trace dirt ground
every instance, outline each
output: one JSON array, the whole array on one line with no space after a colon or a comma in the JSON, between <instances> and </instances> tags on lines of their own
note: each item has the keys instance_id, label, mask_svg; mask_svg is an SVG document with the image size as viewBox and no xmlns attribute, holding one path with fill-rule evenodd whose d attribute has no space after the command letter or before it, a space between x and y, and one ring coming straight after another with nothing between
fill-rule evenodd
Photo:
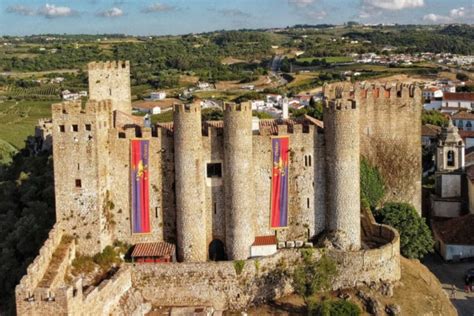
<instances>
[{"instance_id":1,"label":"dirt ground","mask_svg":"<svg viewBox=\"0 0 474 316\"><path fill-rule=\"evenodd\" d=\"M401 310L401 315L414 316L422 315L439 316L453 316L458 315L454 307L451 303L447 295L443 290L440 282L426 267L417 260L412 260L401 258L402 274L402 278L394 288L394 292L392 297L383 296L378 290L370 289L366 287L360 289L369 296L376 299L384 309L387 304L395 304L400 306ZM303 300L294 294L266 305L250 309L248 315L299 315L304 314ZM357 304L364 310L363 315L369 315L363 307L363 304L357 296L357 290L353 289L344 292L350 295L350 300Z\"/></svg>"}]
</instances>

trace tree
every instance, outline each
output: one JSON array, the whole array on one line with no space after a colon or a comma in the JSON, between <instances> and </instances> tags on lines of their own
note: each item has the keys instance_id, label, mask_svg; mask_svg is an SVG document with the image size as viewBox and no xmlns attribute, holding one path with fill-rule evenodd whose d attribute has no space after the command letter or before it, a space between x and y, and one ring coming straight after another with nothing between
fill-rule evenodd
<instances>
[{"instance_id":1,"label":"tree","mask_svg":"<svg viewBox=\"0 0 474 316\"><path fill-rule=\"evenodd\" d=\"M430 231L424 219L419 216L415 208L409 204L405 203L387 203L383 208L375 211L374 215L377 222L391 226L398 230L400 234L400 243L401 253L408 258L415 258L419 259L428 253L433 251L434 242Z\"/></svg>"},{"instance_id":2,"label":"tree","mask_svg":"<svg viewBox=\"0 0 474 316\"><path fill-rule=\"evenodd\" d=\"M460 80L461 81L467 81L469 80L469 76L468 75L464 73L458 72L456 75L456 79Z\"/></svg>"},{"instance_id":3,"label":"tree","mask_svg":"<svg viewBox=\"0 0 474 316\"><path fill-rule=\"evenodd\" d=\"M365 203L366 201L372 210L378 207L380 202L385 194L385 185L382 176L376 167L373 166L364 158L361 159L360 176L360 184L361 198Z\"/></svg>"},{"instance_id":4,"label":"tree","mask_svg":"<svg viewBox=\"0 0 474 316\"><path fill-rule=\"evenodd\" d=\"M310 297L318 292L328 290L337 272L337 268L335 262L324 253L319 260L314 259L312 249L301 249L302 260L302 264L296 268L293 274L293 285L296 293L303 297L306 305L308 306Z\"/></svg>"},{"instance_id":5,"label":"tree","mask_svg":"<svg viewBox=\"0 0 474 316\"><path fill-rule=\"evenodd\" d=\"M444 116L441 112L434 110L427 110L429 111L424 110L422 113L422 124L430 124L439 126L443 126L447 125L448 121L448 120L445 115Z\"/></svg>"}]
</instances>

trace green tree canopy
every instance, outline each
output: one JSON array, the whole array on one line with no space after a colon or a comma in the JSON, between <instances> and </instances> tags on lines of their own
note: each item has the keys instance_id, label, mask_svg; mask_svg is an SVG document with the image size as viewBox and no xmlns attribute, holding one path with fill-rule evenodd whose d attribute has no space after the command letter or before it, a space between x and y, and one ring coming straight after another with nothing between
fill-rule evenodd
<instances>
[{"instance_id":1,"label":"green tree canopy","mask_svg":"<svg viewBox=\"0 0 474 316\"><path fill-rule=\"evenodd\" d=\"M372 210L378 207L385 193L385 187L383 178L378 169L370 164L365 158L362 158L361 161L360 175L361 197L363 203L368 203Z\"/></svg>"},{"instance_id":2,"label":"green tree canopy","mask_svg":"<svg viewBox=\"0 0 474 316\"><path fill-rule=\"evenodd\" d=\"M398 230L400 234L400 243L401 253L408 258L415 258L419 259L433 250L434 242L428 226L423 218L419 216L415 208L409 204L405 203L388 203L382 208L373 212L377 222L391 226Z\"/></svg>"}]
</instances>

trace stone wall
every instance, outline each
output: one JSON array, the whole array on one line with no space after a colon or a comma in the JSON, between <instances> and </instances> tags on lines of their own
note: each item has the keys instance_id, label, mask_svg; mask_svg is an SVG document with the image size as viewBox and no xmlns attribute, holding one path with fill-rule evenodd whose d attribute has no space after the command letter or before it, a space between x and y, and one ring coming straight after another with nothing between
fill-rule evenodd
<instances>
[{"instance_id":1,"label":"stone wall","mask_svg":"<svg viewBox=\"0 0 474 316\"><path fill-rule=\"evenodd\" d=\"M384 85L364 83L338 83L330 85L324 87L324 94L326 99L348 99L355 100L357 105L360 109L360 124L359 131L361 139L361 155L367 158L379 168L387 182L386 200L412 203L421 214L421 131L422 91L418 86L392 82Z\"/></svg>"},{"instance_id":2,"label":"stone wall","mask_svg":"<svg viewBox=\"0 0 474 316\"><path fill-rule=\"evenodd\" d=\"M156 306L199 305L208 305L220 309L240 310L256 304L289 294L293 291L290 276L292 271L301 259L301 255L299 249L283 249L273 256L243 261L197 263L153 264L141 264L131 265L133 287L141 291L144 298ZM379 240L385 240L386 244L377 249L362 250L355 252L347 252L332 250L314 249L314 257L319 258L324 251L337 262L338 274L332 285L332 289L351 288L363 283L393 282L400 279L399 237L396 231L387 226L377 224L373 229L374 237ZM243 268L240 273L237 266L243 262Z\"/></svg>"}]
</instances>

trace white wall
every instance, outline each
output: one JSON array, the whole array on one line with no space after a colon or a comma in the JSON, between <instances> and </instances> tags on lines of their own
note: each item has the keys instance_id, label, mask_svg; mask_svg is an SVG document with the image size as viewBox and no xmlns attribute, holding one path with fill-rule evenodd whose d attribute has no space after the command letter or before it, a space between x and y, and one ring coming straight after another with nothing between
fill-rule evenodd
<instances>
[{"instance_id":1,"label":"white wall","mask_svg":"<svg viewBox=\"0 0 474 316\"><path fill-rule=\"evenodd\" d=\"M459 260L465 258L470 258L474 257L474 245L460 245L444 244L441 240L440 243L440 250L439 248L440 253L445 260Z\"/></svg>"},{"instance_id":2,"label":"white wall","mask_svg":"<svg viewBox=\"0 0 474 316\"><path fill-rule=\"evenodd\" d=\"M460 197L461 195L461 175L459 174L442 174L444 175L440 175L441 179L441 198Z\"/></svg>"},{"instance_id":3,"label":"white wall","mask_svg":"<svg viewBox=\"0 0 474 316\"><path fill-rule=\"evenodd\" d=\"M442 217L451 218L460 216L461 210L461 201L450 201L436 200L432 200L431 204L432 206L432 215L438 217Z\"/></svg>"},{"instance_id":4,"label":"white wall","mask_svg":"<svg viewBox=\"0 0 474 316\"><path fill-rule=\"evenodd\" d=\"M273 254L277 252L277 245L276 244L274 245L251 246L251 257L266 256L272 255Z\"/></svg>"}]
</instances>

